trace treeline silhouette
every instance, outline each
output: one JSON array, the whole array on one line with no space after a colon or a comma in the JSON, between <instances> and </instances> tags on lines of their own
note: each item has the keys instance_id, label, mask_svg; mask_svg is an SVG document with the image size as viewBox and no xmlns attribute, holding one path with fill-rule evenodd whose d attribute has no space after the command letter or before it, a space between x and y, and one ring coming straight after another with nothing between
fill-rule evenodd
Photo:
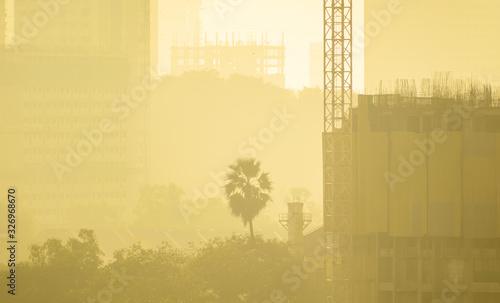
<instances>
[{"instance_id":1,"label":"treeline silhouette","mask_svg":"<svg viewBox=\"0 0 500 303\"><path fill-rule=\"evenodd\" d=\"M227 238L216 238L207 242L202 246L184 250L173 249L167 242L153 249L146 249L139 243L115 252L112 259L106 262L93 231L81 229L77 238L70 238L64 243L58 239L50 239L43 243L30 246L30 261L17 264L16 272L18 283L15 296L9 294L6 302L49 302L53 303L84 302L158 303L175 302L225 302L229 303L244 302L312 302L319 294L318 283L314 283L313 275L292 288L289 280L282 278L285 273L291 273L295 263L290 257L285 243L274 240L264 240L258 236L253 242L246 237L234 235ZM3 278L8 276L8 268L1 268L0 273ZM3 282L1 298L7 294L7 288Z\"/></svg>"}]
</instances>

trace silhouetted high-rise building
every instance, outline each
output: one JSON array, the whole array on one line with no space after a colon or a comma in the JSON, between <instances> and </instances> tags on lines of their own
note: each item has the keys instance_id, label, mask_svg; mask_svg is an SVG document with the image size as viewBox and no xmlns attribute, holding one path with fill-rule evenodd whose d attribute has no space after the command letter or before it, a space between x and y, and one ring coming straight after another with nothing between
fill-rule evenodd
<instances>
[{"instance_id":1,"label":"silhouetted high-rise building","mask_svg":"<svg viewBox=\"0 0 500 303\"><path fill-rule=\"evenodd\" d=\"M57 1L15 1L14 6L14 47L22 51L40 54L46 53L55 54L102 54L127 56L132 74L139 75L157 65L157 17L157 0L138 1L114 0L87 0L85 1L69 1L65 4L61 4Z\"/></svg>"},{"instance_id":2,"label":"silhouetted high-rise building","mask_svg":"<svg viewBox=\"0 0 500 303\"><path fill-rule=\"evenodd\" d=\"M5 0L0 0L0 49L4 48L6 39L6 5Z\"/></svg>"},{"instance_id":3,"label":"silhouetted high-rise building","mask_svg":"<svg viewBox=\"0 0 500 303\"><path fill-rule=\"evenodd\" d=\"M157 1L106 0L70 1L65 4L55 1L15 1L14 39L10 43L10 50L2 54L0 61L0 87L4 109L0 115L0 135L3 141L12 144L6 156L0 160L5 171L0 182L3 186L16 185L23 188L24 205L40 228L81 226L81 222L95 226L116 226L126 220L137 199L139 187L147 181L149 149L149 91L154 85L157 68ZM45 7L40 3L52 3Z\"/></svg>"}]
</instances>

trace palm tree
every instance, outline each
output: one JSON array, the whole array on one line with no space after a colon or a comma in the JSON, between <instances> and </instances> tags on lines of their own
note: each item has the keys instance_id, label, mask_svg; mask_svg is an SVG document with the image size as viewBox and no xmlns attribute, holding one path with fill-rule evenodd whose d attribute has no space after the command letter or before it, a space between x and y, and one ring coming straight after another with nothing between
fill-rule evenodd
<instances>
[{"instance_id":1,"label":"palm tree","mask_svg":"<svg viewBox=\"0 0 500 303\"><path fill-rule=\"evenodd\" d=\"M229 171L226 175L225 195L229 202L228 205L233 216L239 217L243 220L244 226L249 225L251 239L254 240L253 220L272 200L270 194L272 190L272 183L269 177L269 173L262 172L260 167L261 163L254 158L240 158L228 166Z\"/></svg>"}]
</instances>

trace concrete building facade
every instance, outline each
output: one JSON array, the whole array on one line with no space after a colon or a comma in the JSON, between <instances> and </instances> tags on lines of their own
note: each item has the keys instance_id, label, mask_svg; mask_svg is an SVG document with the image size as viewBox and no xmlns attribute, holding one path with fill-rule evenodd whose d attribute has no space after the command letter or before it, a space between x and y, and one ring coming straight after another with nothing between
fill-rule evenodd
<instances>
[{"instance_id":1,"label":"concrete building facade","mask_svg":"<svg viewBox=\"0 0 500 303\"><path fill-rule=\"evenodd\" d=\"M354 206L355 238L355 278L360 284L355 283L360 302L429 302L454 297L456 302L497 302L500 298L500 212L500 201L497 194L500 190L500 109L496 103L472 104L471 102L437 98L404 98L396 96L361 96L354 116L355 134L355 173L356 194Z\"/></svg>"},{"instance_id":2,"label":"concrete building facade","mask_svg":"<svg viewBox=\"0 0 500 303\"><path fill-rule=\"evenodd\" d=\"M352 270L354 302L415 303L440 302L491 303L500 301L500 158L500 103L490 98L483 99L434 97L423 98L398 95L360 95L352 116L353 128L353 266ZM316 238L324 231L316 231L304 237L306 254L316 247ZM343 262L342 257L333 255L333 262ZM323 283L321 274L317 282Z\"/></svg>"},{"instance_id":3,"label":"concrete building facade","mask_svg":"<svg viewBox=\"0 0 500 303\"><path fill-rule=\"evenodd\" d=\"M7 21L6 12L6 4L5 0L0 0L0 49L3 49L5 46L7 29L6 28L6 19Z\"/></svg>"},{"instance_id":4,"label":"concrete building facade","mask_svg":"<svg viewBox=\"0 0 500 303\"><path fill-rule=\"evenodd\" d=\"M39 230L54 228L78 228L82 226L119 226L124 224L137 197L140 185L146 183L149 161L149 98L146 91L155 81L157 66L157 5L155 1L53 1L51 7L41 7L38 1L16 1L14 9L14 40L0 53L0 89L2 93L1 134L3 142L10 142L10 147L2 152L2 167L5 171L1 178L2 186L18 186L25 201L22 205ZM135 107L129 106L130 102L137 103ZM25 35L30 28L32 35Z\"/></svg>"}]
</instances>

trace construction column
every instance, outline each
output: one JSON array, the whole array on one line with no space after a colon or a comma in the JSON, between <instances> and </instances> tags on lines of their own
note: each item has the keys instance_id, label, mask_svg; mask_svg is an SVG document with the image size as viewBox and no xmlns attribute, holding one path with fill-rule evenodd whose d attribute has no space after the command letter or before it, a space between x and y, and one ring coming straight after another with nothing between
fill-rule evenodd
<instances>
[{"instance_id":1,"label":"construction column","mask_svg":"<svg viewBox=\"0 0 500 303\"><path fill-rule=\"evenodd\" d=\"M352 0L324 0L324 124L323 143L324 223L326 250L329 257L325 263L325 303L352 303L354 298L352 275L352 250L353 246L352 203L352 88Z\"/></svg>"}]
</instances>

